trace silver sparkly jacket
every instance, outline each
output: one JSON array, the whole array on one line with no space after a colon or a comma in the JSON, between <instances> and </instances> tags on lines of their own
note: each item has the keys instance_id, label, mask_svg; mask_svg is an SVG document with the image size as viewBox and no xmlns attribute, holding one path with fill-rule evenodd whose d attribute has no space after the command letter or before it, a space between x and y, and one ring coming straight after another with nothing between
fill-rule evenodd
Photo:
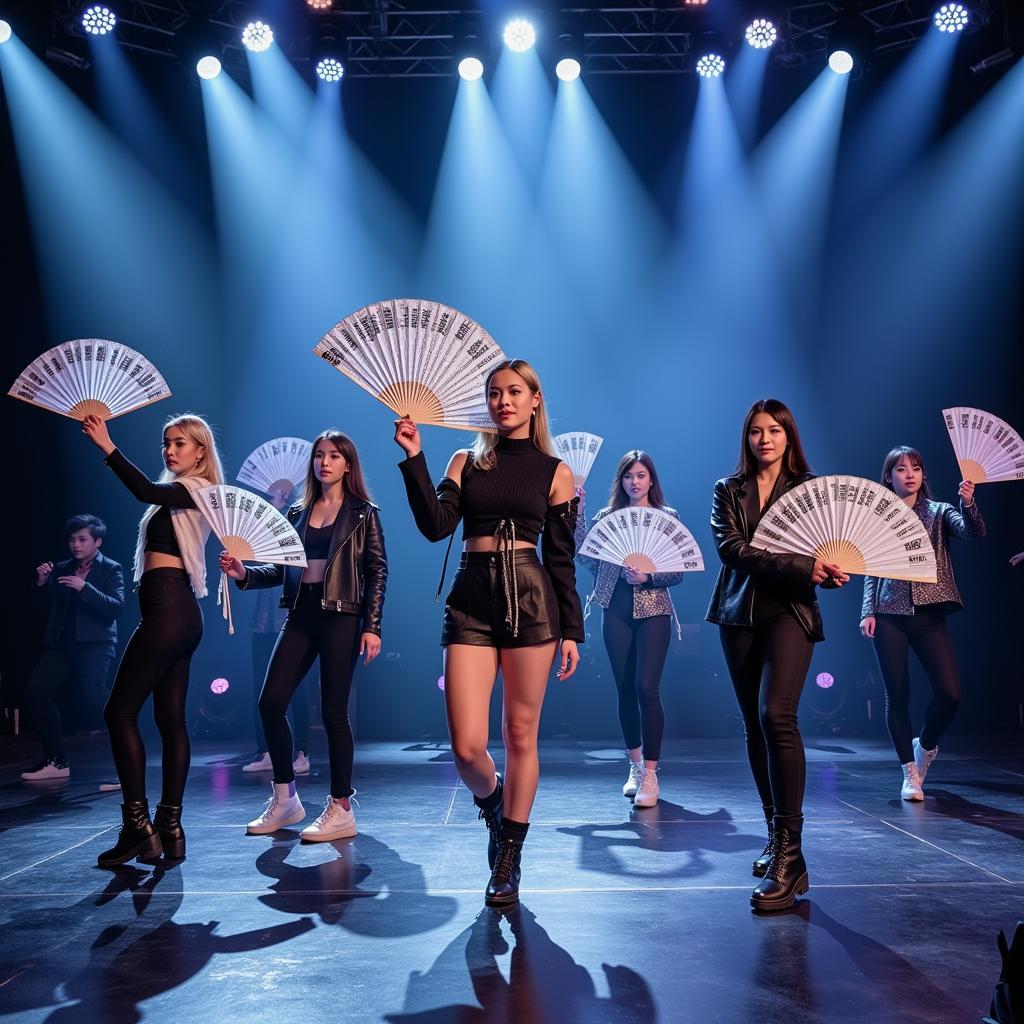
<instances>
[{"instance_id":1,"label":"silver sparkly jacket","mask_svg":"<svg viewBox=\"0 0 1024 1024\"><path fill-rule=\"evenodd\" d=\"M633 619L642 619L662 615L677 616L667 588L679 584L684 578L685 573L657 573L649 575L648 582L633 587ZM595 574L595 587L587 601L587 613L592 601L604 609L608 608L615 587L624 570L612 563L577 554L578 560ZM577 522L575 537L576 549L578 552L588 532L584 516L579 516ZM594 524L610 513L611 509L606 507L593 518ZM677 511L666 506L660 510L678 518Z\"/></svg>"},{"instance_id":2,"label":"silver sparkly jacket","mask_svg":"<svg viewBox=\"0 0 1024 1024\"><path fill-rule=\"evenodd\" d=\"M861 618L878 614L913 615L916 606L946 603L961 607L963 603L954 577L947 544L950 533L960 538L982 539L986 534L986 527L976 501L969 506L960 505L960 512L950 504L919 498L913 507L928 533L936 555L937 583L932 584L865 576Z\"/></svg>"}]
</instances>

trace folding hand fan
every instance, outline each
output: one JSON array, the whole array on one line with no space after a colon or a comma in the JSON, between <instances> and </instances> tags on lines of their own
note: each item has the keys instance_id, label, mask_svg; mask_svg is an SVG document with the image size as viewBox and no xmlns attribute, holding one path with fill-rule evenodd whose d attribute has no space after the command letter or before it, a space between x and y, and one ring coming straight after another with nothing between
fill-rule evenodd
<instances>
[{"instance_id":1,"label":"folding hand fan","mask_svg":"<svg viewBox=\"0 0 1024 1024\"><path fill-rule=\"evenodd\" d=\"M280 437L264 443L249 454L237 475L238 481L268 494L276 491L290 493L305 479L312 443L300 438L290 437Z\"/></svg>"},{"instance_id":2,"label":"folding hand fan","mask_svg":"<svg viewBox=\"0 0 1024 1024\"><path fill-rule=\"evenodd\" d=\"M675 517L656 508L638 507L626 507L607 514L594 524L579 549L580 554L622 566L628 563L644 573L704 571L703 558L697 543L684 525Z\"/></svg>"},{"instance_id":3,"label":"folding hand fan","mask_svg":"<svg viewBox=\"0 0 1024 1024\"><path fill-rule=\"evenodd\" d=\"M171 392L162 376L148 359L125 345L102 339L79 339L66 342L49 350L33 360L18 377L8 395L77 420L83 420L88 415L95 415L106 421L170 396Z\"/></svg>"},{"instance_id":4,"label":"folding hand fan","mask_svg":"<svg viewBox=\"0 0 1024 1024\"><path fill-rule=\"evenodd\" d=\"M957 407L942 410L963 479L979 483L1024 479L1024 442L1019 434L1003 420L985 411L968 407Z\"/></svg>"},{"instance_id":5,"label":"folding hand fan","mask_svg":"<svg viewBox=\"0 0 1024 1024\"><path fill-rule=\"evenodd\" d=\"M812 479L789 490L765 512L751 541L752 546L776 553L798 553L835 563L848 573L932 583L936 582L935 554L928 533L913 509L882 484L860 477L833 475Z\"/></svg>"},{"instance_id":6,"label":"folding hand fan","mask_svg":"<svg viewBox=\"0 0 1024 1024\"><path fill-rule=\"evenodd\" d=\"M576 487L583 487L603 442L603 438L586 432L567 432L553 437L554 452L573 469Z\"/></svg>"},{"instance_id":7,"label":"folding hand fan","mask_svg":"<svg viewBox=\"0 0 1024 1024\"><path fill-rule=\"evenodd\" d=\"M494 431L483 389L488 368L506 356L483 328L457 310L439 303L413 299L398 299L376 303L351 314L329 331L313 351L400 416L408 416L418 423L473 430Z\"/></svg>"},{"instance_id":8,"label":"folding hand fan","mask_svg":"<svg viewBox=\"0 0 1024 1024\"><path fill-rule=\"evenodd\" d=\"M209 523L213 532L230 554L242 561L259 561L277 564L306 566L306 558L302 541L287 519L263 498L242 488L229 485L211 485L195 492L197 506ZM229 624L229 633L234 634L230 605L230 595L226 574L222 573L218 591L218 604L223 606L223 613Z\"/></svg>"}]
</instances>

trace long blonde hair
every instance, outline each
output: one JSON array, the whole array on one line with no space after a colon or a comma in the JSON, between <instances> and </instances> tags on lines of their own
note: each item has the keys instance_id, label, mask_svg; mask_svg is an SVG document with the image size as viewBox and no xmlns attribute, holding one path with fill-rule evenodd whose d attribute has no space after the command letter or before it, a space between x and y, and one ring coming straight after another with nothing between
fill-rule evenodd
<instances>
[{"instance_id":1,"label":"long blonde hair","mask_svg":"<svg viewBox=\"0 0 1024 1024\"><path fill-rule=\"evenodd\" d=\"M205 454L200 462L187 471L176 475L165 468L159 479L161 483L173 482L184 477L200 477L212 484L223 484L225 478L212 429L205 419L193 413L184 413L167 420L162 428L161 437L170 428L180 428L189 440L205 449Z\"/></svg>"},{"instance_id":2,"label":"long blonde hair","mask_svg":"<svg viewBox=\"0 0 1024 1024\"><path fill-rule=\"evenodd\" d=\"M547 413L539 376L534 368L527 361L520 359L512 359L499 362L489 372L485 380L484 393L486 398L493 377L499 372L507 369L516 373L540 400L530 420L530 437L538 449L548 455L554 455ZM480 431L472 448L472 460L475 467L484 470L488 470L494 467L496 460L495 451L499 438L499 433Z\"/></svg>"}]
</instances>

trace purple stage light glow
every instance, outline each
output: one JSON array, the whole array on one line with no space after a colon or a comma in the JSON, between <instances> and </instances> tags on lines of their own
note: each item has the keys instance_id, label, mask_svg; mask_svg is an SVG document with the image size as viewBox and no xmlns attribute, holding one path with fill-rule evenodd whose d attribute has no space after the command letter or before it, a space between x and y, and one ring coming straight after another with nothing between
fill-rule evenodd
<instances>
[{"instance_id":1,"label":"purple stage light glow","mask_svg":"<svg viewBox=\"0 0 1024 1024\"><path fill-rule=\"evenodd\" d=\"M221 677L213 679L210 685L211 692L216 695L222 695L228 691L230 687L228 679Z\"/></svg>"},{"instance_id":2,"label":"purple stage light glow","mask_svg":"<svg viewBox=\"0 0 1024 1024\"><path fill-rule=\"evenodd\" d=\"M819 688L828 689L834 685L835 681L833 676L827 672L821 672L816 677L816 684Z\"/></svg>"},{"instance_id":3,"label":"purple stage light glow","mask_svg":"<svg viewBox=\"0 0 1024 1024\"><path fill-rule=\"evenodd\" d=\"M445 688L445 678L443 674L438 677L437 683L437 687L443 692Z\"/></svg>"}]
</instances>

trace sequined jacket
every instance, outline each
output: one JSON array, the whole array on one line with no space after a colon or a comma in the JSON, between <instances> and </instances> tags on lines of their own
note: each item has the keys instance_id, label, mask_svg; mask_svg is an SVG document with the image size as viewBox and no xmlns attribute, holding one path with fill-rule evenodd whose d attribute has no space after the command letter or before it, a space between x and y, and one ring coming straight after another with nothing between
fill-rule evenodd
<instances>
[{"instance_id":1,"label":"sequined jacket","mask_svg":"<svg viewBox=\"0 0 1024 1024\"><path fill-rule=\"evenodd\" d=\"M633 619L642 619L662 615L676 616L675 610L667 588L677 585L683 580L685 573L651 573L646 583L633 586ZM595 574L595 587L587 600L587 615L591 602L596 602L602 609L607 609L619 578L624 575L624 570L612 563L582 555L577 555L578 560ZM575 547L579 551L588 531L585 518L581 516L577 521L575 535ZM594 524L613 511L606 506L593 518ZM677 518L676 509L665 506L661 510Z\"/></svg>"},{"instance_id":2,"label":"sequined jacket","mask_svg":"<svg viewBox=\"0 0 1024 1024\"><path fill-rule=\"evenodd\" d=\"M865 576L864 583L861 619L878 614L913 615L917 606L945 604L952 610L961 610L963 603L954 576L948 548L948 538L951 533L960 538L980 539L986 536L986 527L976 501L969 506L961 504L959 511L949 504L919 497L913 507L928 533L936 555L937 583L932 584Z\"/></svg>"}]
</instances>

